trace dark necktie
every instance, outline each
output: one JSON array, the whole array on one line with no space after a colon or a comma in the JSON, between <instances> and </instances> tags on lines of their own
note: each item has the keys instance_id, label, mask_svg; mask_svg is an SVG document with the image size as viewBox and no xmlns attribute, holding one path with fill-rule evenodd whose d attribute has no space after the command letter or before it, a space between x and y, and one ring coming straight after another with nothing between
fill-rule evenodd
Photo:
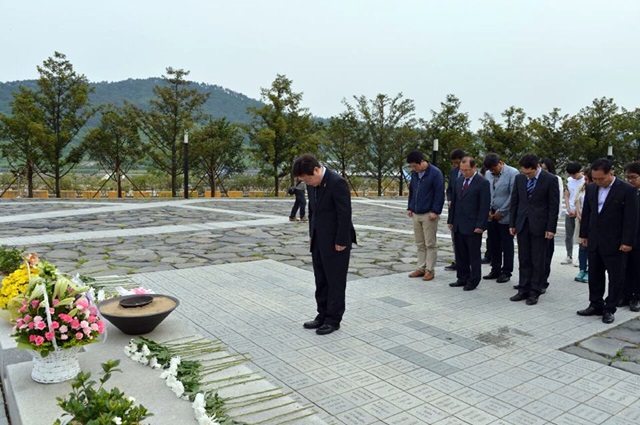
<instances>
[{"instance_id":1,"label":"dark necktie","mask_svg":"<svg viewBox=\"0 0 640 425\"><path fill-rule=\"evenodd\" d=\"M467 189L469 185L469 179L465 179L464 182L462 189L462 194L464 194Z\"/></svg>"},{"instance_id":2,"label":"dark necktie","mask_svg":"<svg viewBox=\"0 0 640 425\"><path fill-rule=\"evenodd\" d=\"M536 178L533 179L528 179L527 182L527 188L526 186L528 197L531 198L535 185Z\"/></svg>"}]
</instances>

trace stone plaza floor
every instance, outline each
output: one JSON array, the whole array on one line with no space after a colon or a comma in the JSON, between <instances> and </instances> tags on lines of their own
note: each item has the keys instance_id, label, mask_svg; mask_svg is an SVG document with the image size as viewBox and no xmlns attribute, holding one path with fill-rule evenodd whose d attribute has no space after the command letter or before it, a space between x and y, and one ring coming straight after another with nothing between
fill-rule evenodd
<instances>
[{"instance_id":1,"label":"stone plaza floor","mask_svg":"<svg viewBox=\"0 0 640 425\"><path fill-rule=\"evenodd\" d=\"M66 272L92 276L127 275L142 285L181 299L177 313L205 335L222 340L232 351L250 353L254 368L303 403L315 405L319 416L328 424L409 424L636 425L640 423L640 378L634 361L603 342L598 334L615 331L623 323L632 335L638 314L622 309L617 312L615 324L605 325L596 317L579 317L574 312L588 305L587 285L573 281L577 268L559 263L565 257L561 219L549 290L535 307L509 301L515 282L482 281L477 290L468 292L447 286L456 276L443 268L453 257L445 213L439 225L439 262L433 282L407 278L407 273L415 268L415 252L410 219L405 216L406 198L353 198L353 219L359 243L352 252L347 297L347 309L340 331L322 337L300 326L315 315L314 290L306 223L287 221L293 199L197 199L189 200L40 201L30 200L0 201L0 245L17 246L39 254ZM609 366L611 357L630 365Z\"/></svg>"}]
</instances>

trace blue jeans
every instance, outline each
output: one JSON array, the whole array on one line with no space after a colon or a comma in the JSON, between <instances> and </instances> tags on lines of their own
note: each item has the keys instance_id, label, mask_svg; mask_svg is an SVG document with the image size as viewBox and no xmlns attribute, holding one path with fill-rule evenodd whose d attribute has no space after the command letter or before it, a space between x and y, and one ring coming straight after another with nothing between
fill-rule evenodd
<instances>
[{"instance_id":1,"label":"blue jeans","mask_svg":"<svg viewBox=\"0 0 640 425\"><path fill-rule=\"evenodd\" d=\"M578 256L579 262L579 269L582 271L588 272L588 251L587 247L586 247L581 244L579 246Z\"/></svg>"}]
</instances>

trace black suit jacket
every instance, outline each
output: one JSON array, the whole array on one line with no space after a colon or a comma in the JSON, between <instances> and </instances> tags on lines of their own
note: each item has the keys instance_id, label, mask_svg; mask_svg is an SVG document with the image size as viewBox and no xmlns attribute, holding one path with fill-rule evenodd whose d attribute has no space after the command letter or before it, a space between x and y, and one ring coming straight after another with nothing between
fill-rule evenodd
<instances>
[{"instance_id":1,"label":"black suit jacket","mask_svg":"<svg viewBox=\"0 0 640 425\"><path fill-rule=\"evenodd\" d=\"M448 213L448 224L453 224L453 230L462 234L473 234L475 228L486 229L488 224L488 217L491 199L489 182L478 173L477 173L465 191L462 191L465 179L462 177L458 178L454 185L452 192L451 204Z\"/></svg>"},{"instance_id":2,"label":"black suit jacket","mask_svg":"<svg viewBox=\"0 0 640 425\"><path fill-rule=\"evenodd\" d=\"M453 192L453 188L454 188L458 178L459 174L459 167L454 167L450 170L448 183L446 191L446 197L447 201L451 201Z\"/></svg>"},{"instance_id":3,"label":"black suit jacket","mask_svg":"<svg viewBox=\"0 0 640 425\"><path fill-rule=\"evenodd\" d=\"M510 219L509 228L515 228L517 233L521 232L527 219L529 226L529 230L532 235L544 236L545 232L556 232L559 210L559 201L560 197L557 177L542 169L531 198L528 197L526 187L528 178L523 173L516 176L514 189L512 195L510 210Z\"/></svg>"},{"instance_id":4,"label":"black suit jacket","mask_svg":"<svg viewBox=\"0 0 640 425\"><path fill-rule=\"evenodd\" d=\"M604 255L613 255L619 252L620 245L634 246L638 224L638 200L635 188L617 178L611 188L600 213L598 211L598 197L599 187L593 183L589 184L586 190L584 206L582 212L582 219L580 229L580 237L588 239L588 250L593 251L598 250Z\"/></svg>"},{"instance_id":5,"label":"black suit jacket","mask_svg":"<svg viewBox=\"0 0 640 425\"><path fill-rule=\"evenodd\" d=\"M350 191L345 180L336 173L326 168L325 174L320 185L316 187L308 185L309 211L309 232L311 240L311 250L315 246L323 252L328 253L335 252L335 245L345 246L350 250L352 243L356 243L356 234L352 222L352 214L350 198Z\"/></svg>"}]
</instances>

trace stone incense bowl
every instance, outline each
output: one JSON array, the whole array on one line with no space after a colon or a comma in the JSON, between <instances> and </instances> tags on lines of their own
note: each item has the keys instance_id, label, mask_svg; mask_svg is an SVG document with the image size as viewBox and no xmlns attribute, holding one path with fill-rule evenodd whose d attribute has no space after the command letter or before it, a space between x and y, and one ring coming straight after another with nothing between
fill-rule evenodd
<instances>
[{"instance_id":1,"label":"stone incense bowl","mask_svg":"<svg viewBox=\"0 0 640 425\"><path fill-rule=\"evenodd\" d=\"M173 296L158 294L145 294L143 295L130 295L113 298L103 301L98 304L98 308L102 316L124 333L130 335L138 335L150 333L179 305L179 300Z\"/></svg>"}]
</instances>

